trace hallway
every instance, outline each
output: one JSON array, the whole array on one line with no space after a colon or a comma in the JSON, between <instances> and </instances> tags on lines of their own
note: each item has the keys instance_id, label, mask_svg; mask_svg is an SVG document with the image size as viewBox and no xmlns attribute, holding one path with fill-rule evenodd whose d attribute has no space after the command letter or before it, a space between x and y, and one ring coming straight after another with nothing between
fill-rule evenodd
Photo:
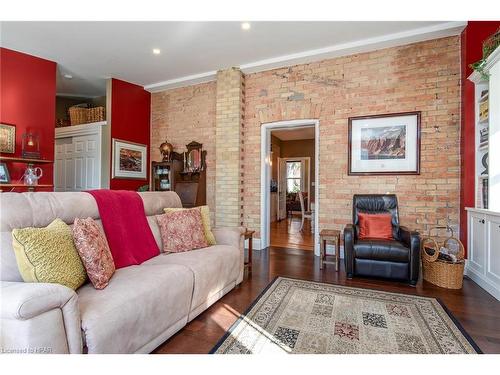
<instances>
[{"instance_id":1,"label":"hallway","mask_svg":"<svg viewBox=\"0 0 500 375\"><path fill-rule=\"evenodd\" d=\"M277 247L299 249L313 251L314 249L314 235L311 231L310 220L305 220L303 231L299 231L301 221L300 216L289 217L279 222L277 221L271 223L270 228L270 246Z\"/></svg>"}]
</instances>

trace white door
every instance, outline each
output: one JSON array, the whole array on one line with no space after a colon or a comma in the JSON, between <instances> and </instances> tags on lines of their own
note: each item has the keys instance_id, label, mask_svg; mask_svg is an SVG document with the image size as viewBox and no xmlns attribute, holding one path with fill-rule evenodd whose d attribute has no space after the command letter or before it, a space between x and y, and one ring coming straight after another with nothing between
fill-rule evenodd
<instances>
[{"instance_id":1,"label":"white door","mask_svg":"<svg viewBox=\"0 0 500 375\"><path fill-rule=\"evenodd\" d=\"M278 158L278 220L286 219L287 212L286 211L286 193L287 189L286 168L286 159L282 158Z\"/></svg>"},{"instance_id":2,"label":"white door","mask_svg":"<svg viewBox=\"0 0 500 375\"><path fill-rule=\"evenodd\" d=\"M469 251L469 264L471 268L475 269L478 273L484 274L484 269L486 258L486 233L485 216L481 214L471 213L470 216L469 226L470 242L471 245Z\"/></svg>"},{"instance_id":3,"label":"white door","mask_svg":"<svg viewBox=\"0 0 500 375\"><path fill-rule=\"evenodd\" d=\"M96 189L100 187L100 147L99 138L97 134L80 136L56 139L55 172L55 191L79 191L92 189Z\"/></svg>"}]
</instances>

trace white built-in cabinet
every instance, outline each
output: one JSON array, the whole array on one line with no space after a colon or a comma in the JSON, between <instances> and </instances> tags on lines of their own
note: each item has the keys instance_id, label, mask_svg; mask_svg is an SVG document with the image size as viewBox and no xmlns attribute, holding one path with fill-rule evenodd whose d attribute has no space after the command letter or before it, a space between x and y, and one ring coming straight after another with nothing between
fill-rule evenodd
<instances>
[{"instance_id":1,"label":"white built-in cabinet","mask_svg":"<svg viewBox=\"0 0 500 375\"><path fill-rule=\"evenodd\" d=\"M476 160L475 207L467 208L468 214L468 258L466 264L466 274L488 292L500 300L500 46L488 58L485 65L485 72L488 76L488 80L475 71L469 78L475 85L475 94L476 114L475 118L476 142L475 156Z\"/></svg>"},{"instance_id":2,"label":"white built-in cabinet","mask_svg":"<svg viewBox=\"0 0 500 375\"><path fill-rule=\"evenodd\" d=\"M468 257L466 270L466 274L484 289L500 301L500 213L494 213L488 210L481 209L467 208L468 212L468 228L469 238Z\"/></svg>"},{"instance_id":3,"label":"white built-in cabinet","mask_svg":"<svg viewBox=\"0 0 500 375\"><path fill-rule=\"evenodd\" d=\"M108 128L105 121L94 123L60 128L56 128L55 135L54 187L54 191L79 191L103 188L109 187L109 169L109 163Z\"/></svg>"}]
</instances>

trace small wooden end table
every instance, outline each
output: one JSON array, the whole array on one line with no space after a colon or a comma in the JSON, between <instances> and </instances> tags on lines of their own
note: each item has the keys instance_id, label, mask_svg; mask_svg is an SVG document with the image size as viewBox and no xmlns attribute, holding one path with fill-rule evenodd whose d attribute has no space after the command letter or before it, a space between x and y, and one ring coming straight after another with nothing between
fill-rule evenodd
<instances>
[{"instance_id":1,"label":"small wooden end table","mask_svg":"<svg viewBox=\"0 0 500 375\"><path fill-rule=\"evenodd\" d=\"M244 235L245 240L249 239L248 240L248 261L243 264L250 269L251 269L252 265L252 260L253 240L253 234L256 232L253 230L249 230L247 229Z\"/></svg>"},{"instance_id":2,"label":"small wooden end table","mask_svg":"<svg viewBox=\"0 0 500 375\"><path fill-rule=\"evenodd\" d=\"M341 230L322 229L320 233L320 269L324 269L324 264L335 264L337 273L339 269L339 258L340 242L340 238ZM327 241L335 242L335 262L326 261L326 245Z\"/></svg>"}]
</instances>

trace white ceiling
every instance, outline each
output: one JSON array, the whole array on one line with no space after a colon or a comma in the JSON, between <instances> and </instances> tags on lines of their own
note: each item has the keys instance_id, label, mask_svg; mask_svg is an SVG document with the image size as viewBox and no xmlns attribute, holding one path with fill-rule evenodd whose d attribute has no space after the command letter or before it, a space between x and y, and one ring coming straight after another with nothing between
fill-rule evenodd
<instances>
[{"instance_id":1,"label":"white ceiling","mask_svg":"<svg viewBox=\"0 0 500 375\"><path fill-rule=\"evenodd\" d=\"M239 65L245 72L251 72L369 50L456 34L464 28L465 22L339 22L252 22L250 31L242 30L239 22L164 22L2 22L0 46L5 47L58 62L57 93L92 96L104 95L105 89L105 78L113 77L142 85L151 91L211 80L218 69ZM152 48L161 48L161 54L155 56L152 52ZM63 78L64 73L74 77L70 80Z\"/></svg>"},{"instance_id":2,"label":"white ceiling","mask_svg":"<svg viewBox=\"0 0 500 375\"><path fill-rule=\"evenodd\" d=\"M274 130L270 133L274 136L283 141L299 140L314 139L315 137L315 130L314 126L308 126L310 127L296 128L288 130L287 129L281 130Z\"/></svg>"}]
</instances>

